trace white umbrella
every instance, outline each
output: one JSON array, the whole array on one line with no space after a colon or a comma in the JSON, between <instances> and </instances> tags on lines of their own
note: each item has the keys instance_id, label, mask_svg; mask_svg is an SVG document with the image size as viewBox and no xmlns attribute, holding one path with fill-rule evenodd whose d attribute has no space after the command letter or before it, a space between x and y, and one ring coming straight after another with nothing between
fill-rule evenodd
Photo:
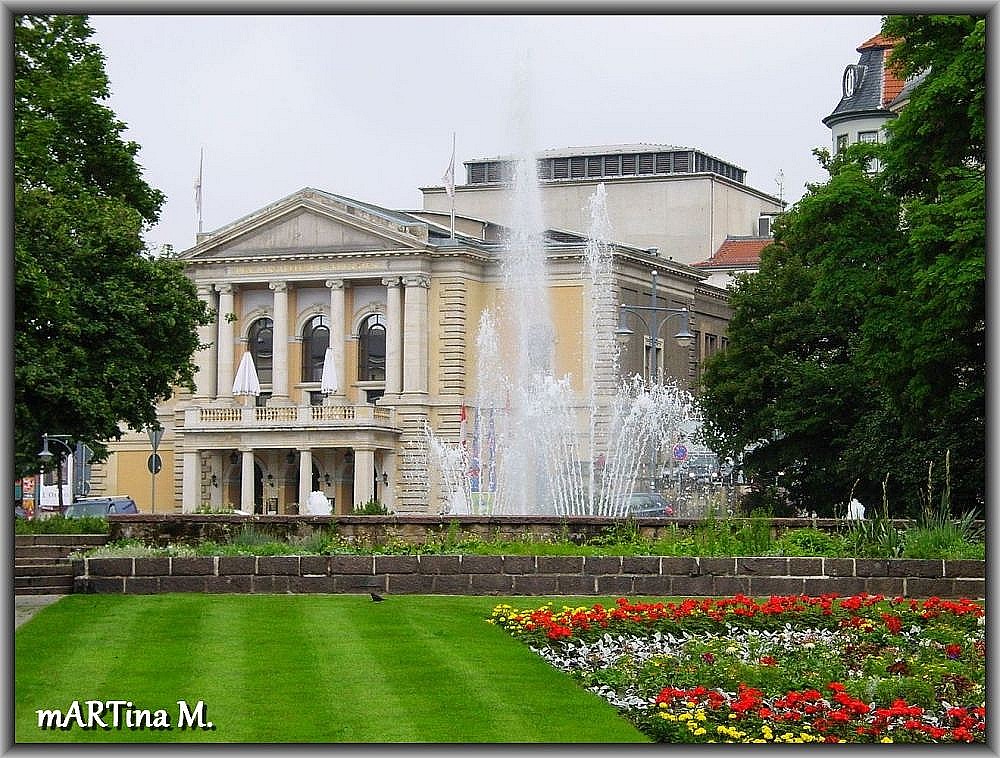
<instances>
[{"instance_id":1,"label":"white umbrella","mask_svg":"<svg viewBox=\"0 0 1000 758\"><path fill-rule=\"evenodd\" d=\"M338 390L338 383L336 377L336 369L333 352L332 348L327 347L325 354L320 385L321 392L326 395L335 394Z\"/></svg>"},{"instance_id":2,"label":"white umbrella","mask_svg":"<svg viewBox=\"0 0 1000 758\"><path fill-rule=\"evenodd\" d=\"M248 350L244 354L239 365L233 385L233 394L236 396L258 396L260 393L260 384L252 357Z\"/></svg>"}]
</instances>

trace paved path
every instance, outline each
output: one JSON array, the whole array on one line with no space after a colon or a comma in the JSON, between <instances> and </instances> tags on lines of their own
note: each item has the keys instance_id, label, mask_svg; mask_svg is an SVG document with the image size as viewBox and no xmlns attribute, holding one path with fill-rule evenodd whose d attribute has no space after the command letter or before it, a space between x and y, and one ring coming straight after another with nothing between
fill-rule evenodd
<instances>
[{"instance_id":1,"label":"paved path","mask_svg":"<svg viewBox=\"0 0 1000 758\"><path fill-rule=\"evenodd\" d=\"M65 595L15 595L15 628L19 627L33 616L37 611L58 600Z\"/></svg>"}]
</instances>

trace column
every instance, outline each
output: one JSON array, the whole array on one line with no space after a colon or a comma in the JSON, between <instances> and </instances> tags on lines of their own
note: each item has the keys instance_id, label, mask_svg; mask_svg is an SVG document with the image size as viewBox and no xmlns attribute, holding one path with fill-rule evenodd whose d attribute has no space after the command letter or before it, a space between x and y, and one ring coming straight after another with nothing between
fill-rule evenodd
<instances>
[{"instance_id":1,"label":"column","mask_svg":"<svg viewBox=\"0 0 1000 758\"><path fill-rule=\"evenodd\" d=\"M201 476L200 467L200 457L198 451L188 451L183 454L182 485L182 512L187 513L194 512L199 505Z\"/></svg>"},{"instance_id":2,"label":"column","mask_svg":"<svg viewBox=\"0 0 1000 758\"><path fill-rule=\"evenodd\" d=\"M427 357L428 345L428 300L429 278L424 275L403 276L403 283L406 287L403 317L403 393L417 393L426 394L428 390L428 361Z\"/></svg>"},{"instance_id":3,"label":"column","mask_svg":"<svg viewBox=\"0 0 1000 758\"><path fill-rule=\"evenodd\" d=\"M298 490L299 506L299 514L307 514L307 509L308 499L311 491L312 477L312 454L310 449L299 449L299 486Z\"/></svg>"},{"instance_id":4,"label":"column","mask_svg":"<svg viewBox=\"0 0 1000 758\"><path fill-rule=\"evenodd\" d=\"M374 496L374 448L362 448L354 447L354 502L351 506L357 506L369 502Z\"/></svg>"},{"instance_id":5,"label":"column","mask_svg":"<svg viewBox=\"0 0 1000 758\"><path fill-rule=\"evenodd\" d=\"M213 360L217 354L216 337L218 333L218 326L211 324L199 326L197 332L199 341L204 347L198 349L195 354L195 364L198 370L195 375L195 391L193 397L196 401L201 400L213 399L216 395L216 385L217 375ZM197 288L197 296L209 309L213 309L214 303L214 294L212 285L206 284L200 284Z\"/></svg>"},{"instance_id":6,"label":"column","mask_svg":"<svg viewBox=\"0 0 1000 758\"><path fill-rule=\"evenodd\" d=\"M347 375L344 363L344 344L346 332L344 315L345 303L345 285L342 279L326 280L325 284L330 290L330 347L332 348L338 380L337 392L330 397L337 402L343 402L345 395L345 379Z\"/></svg>"},{"instance_id":7,"label":"column","mask_svg":"<svg viewBox=\"0 0 1000 758\"><path fill-rule=\"evenodd\" d=\"M386 364L385 395L392 396L398 396L401 390L402 355L403 337L402 306L402 292L399 277L382 278L382 284L387 287L386 343Z\"/></svg>"},{"instance_id":8,"label":"column","mask_svg":"<svg viewBox=\"0 0 1000 758\"><path fill-rule=\"evenodd\" d=\"M241 450L242 455L241 476L241 489L240 510L251 514L255 513L254 502L255 459L253 450Z\"/></svg>"},{"instance_id":9,"label":"column","mask_svg":"<svg viewBox=\"0 0 1000 758\"><path fill-rule=\"evenodd\" d=\"M217 397L231 400L233 396L232 391L234 376L234 326L228 315L233 313L234 304L233 286L229 283L214 286L219 293L218 316L218 335L217 354L218 358L217 387Z\"/></svg>"},{"instance_id":10,"label":"column","mask_svg":"<svg viewBox=\"0 0 1000 758\"><path fill-rule=\"evenodd\" d=\"M223 493L225 469L225 463L222 451L213 451L210 456L211 472L209 476L210 494L210 504L213 509L217 509L221 508L223 501L222 493ZM211 475L215 475L215 484L211 485Z\"/></svg>"},{"instance_id":11,"label":"column","mask_svg":"<svg viewBox=\"0 0 1000 758\"><path fill-rule=\"evenodd\" d=\"M273 300L273 350L272 373L272 396L275 404L281 405L289 403L288 379L288 307L287 284L283 281L269 283L269 288L274 291Z\"/></svg>"}]
</instances>

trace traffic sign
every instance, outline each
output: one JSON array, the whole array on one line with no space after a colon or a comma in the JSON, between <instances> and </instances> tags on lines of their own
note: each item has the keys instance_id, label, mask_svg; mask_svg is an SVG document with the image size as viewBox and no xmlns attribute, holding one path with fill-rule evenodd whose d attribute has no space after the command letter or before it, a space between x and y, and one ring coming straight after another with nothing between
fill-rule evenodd
<instances>
[{"instance_id":1,"label":"traffic sign","mask_svg":"<svg viewBox=\"0 0 1000 758\"><path fill-rule=\"evenodd\" d=\"M152 474L156 474L162 469L162 460L160 456L154 453L149 456L147 462L147 467Z\"/></svg>"},{"instance_id":2,"label":"traffic sign","mask_svg":"<svg viewBox=\"0 0 1000 758\"><path fill-rule=\"evenodd\" d=\"M164 433L163 427L148 427L148 433L149 439L154 452L155 453L159 445Z\"/></svg>"},{"instance_id":3,"label":"traffic sign","mask_svg":"<svg viewBox=\"0 0 1000 758\"><path fill-rule=\"evenodd\" d=\"M679 443L673 446L673 456L675 460L682 461L686 460L688 455L688 451L686 445Z\"/></svg>"}]
</instances>

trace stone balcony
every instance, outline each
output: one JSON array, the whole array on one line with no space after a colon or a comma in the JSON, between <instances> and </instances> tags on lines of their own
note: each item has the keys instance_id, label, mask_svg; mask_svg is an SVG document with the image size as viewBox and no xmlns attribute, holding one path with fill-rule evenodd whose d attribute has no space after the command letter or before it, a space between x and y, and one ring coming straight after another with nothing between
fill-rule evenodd
<instances>
[{"instance_id":1,"label":"stone balcony","mask_svg":"<svg viewBox=\"0 0 1000 758\"><path fill-rule=\"evenodd\" d=\"M364 404L360 405L325 405L242 407L189 407L184 410L184 431L199 431L301 430L346 429L368 428L378 430L397 430L395 408Z\"/></svg>"}]
</instances>

